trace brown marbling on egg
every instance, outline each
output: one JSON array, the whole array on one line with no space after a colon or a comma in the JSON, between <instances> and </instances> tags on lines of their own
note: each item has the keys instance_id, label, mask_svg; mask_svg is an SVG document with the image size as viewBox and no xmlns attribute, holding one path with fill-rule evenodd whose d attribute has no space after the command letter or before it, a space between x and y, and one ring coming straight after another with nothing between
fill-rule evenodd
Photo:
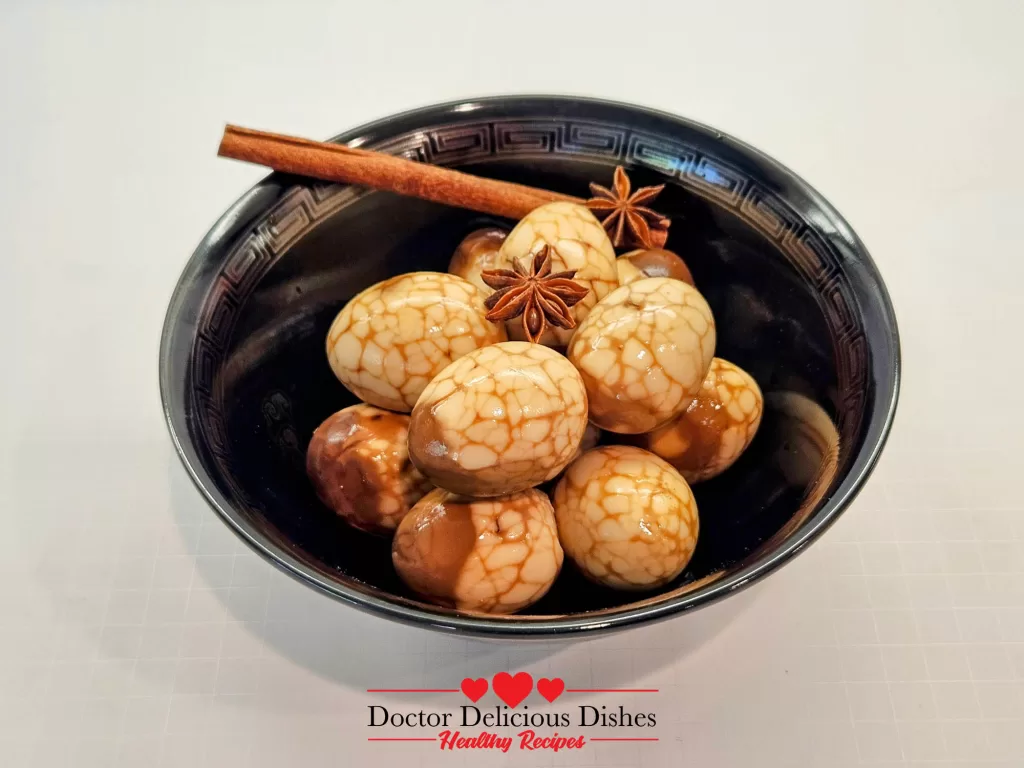
<instances>
[{"instance_id":1,"label":"brown marbling on egg","mask_svg":"<svg viewBox=\"0 0 1024 768\"><path fill-rule=\"evenodd\" d=\"M566 553L587 577L603 585L618 589L647 589L663 585L677 577L687 565L696 547L699 525L697 506L689 486L681 475L663 460L637 447L610 445L592 449L571 464L556 487L553 500L560 541Z\"/></svg>"},{"instance_id":2,"label":"brown marbling on egg","mask_svg":"<svg viewBox=\"0 0 1024 768\"><path fill-rule=\"evenodd\" d=\"M697 395L684 413L670 423L647 434L632 436L628 441L655 453L677 469L690 484L718 476L734 463L752 442L760 423L763 411L763 396L755 380L745 371L734 364L719 358L714 358Z\"/></svg>"},{"instance_id":3,"label":"brown marbling on egg","mask_svg":"<svg viewBox=\"0 0 1024 768\"><path fill-rule=\"evenodd\" d=\"M577 329L568 349L568 358L581 374L587 393L590 420L601 429L622 434L637 434L650 431L669 422L684 411L698 392L713 356L717 334L710 308L699 292L688 284L670 278L646 278L618 288L598 303Z\"/></svg>"},{"instance_id":4,"label":"brown marbling on egg","mask_svg":"<svg viewBox=\"0 0 1024 768\"><path fill-rule=\"evenodd\" d=\"M486 320L485 293L463 278L448 273L414 272L395 276L371 286L351 299L337 315L328 332L326 348L329 363L338 380L364 402L394 411L409 412L428 383L448 364L471 351L506 339L505 329Z\"/></svg>"},{"instance_id":5,"label":"brown marbling on egg","mask_svg":"<svg viewBox=\"0 0 1024 768\"><path fill-rule=\"evenodd\" d=\"M552 585L561 568L564 556L558 540L552 505L546 495L534 488L501 498L479 499L458 496L442 489L435 489L418 502L400 525L392 544L392 559L399 576L417 594L432 602L461 610L505 614L519 611L540 599Z\"/></svg>"},{"instance_id":6,"label":"brown marbling on egg","mask_svg":"<svg viewBox=\"0 0 1024 768\"><path fill-rule=\"evenodd\" d=\"M315 430L307 450L306 470L318 497L330 508L354 527L373 533L390 535L415 502L432 487L408 459L408 415L393 413L362 403L344 409L330 416Z\"/></svg>"},{"instance_id":7,"label":"brown marbling on egg","mask_svg":"<svg viewBox=\"0 0 1024 768\"><path fill-rule=\"evenodd\" d=\"M573 458L587 428L587 398L579 372L564 357L548 347L524 342L503 342L475 350L441 371L422 393L413 410L410 423L410 457L423 474L436 485L453 492L476 497L502 496L532 487L555 477Z\"/></svg>"}]
</instances>

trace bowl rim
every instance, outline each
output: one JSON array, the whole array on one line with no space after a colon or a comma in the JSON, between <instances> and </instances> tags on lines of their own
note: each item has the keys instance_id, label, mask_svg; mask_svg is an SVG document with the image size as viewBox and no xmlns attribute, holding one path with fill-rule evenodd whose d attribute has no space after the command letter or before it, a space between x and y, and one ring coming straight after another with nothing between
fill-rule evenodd
<instances>
[{"instance_id":1,"label":"bowl rim","mask_svg":"<svg viewBox=\"0 0 1024 768\"><path fill-rule=\"evenodd\" d=\"M866 414L865 441L853 458L850 469L833 493L796 534L741 569L693 591L649 606L644 601L608 611L543 617L461 614L396 602L331 581L264 536L242 516L216 488L189 439L188 419L184 403L173 396L172 346L183 319L178 315L197 273L227 233L244 226L263 210L266 191L278 188L285 176L273 172L251 187L218 218L183 267L168 304L159 345L159 383L162 408L173 445L194 486L220 519L257 554L299 581L346 604L384 618L436 630L502 639L579 637L652 622L710 605L767 577L820 537L850 505L874 470L890 434L899 397L902 366L899 334L895 311L881 275L864 244L838 210L800 176L760 150L707 125L668 112L635 104L596 98L546 94L521 94L466 98L422 106L365 122L330 139L334 142L353 142L399 121L428 120L512 104L547 109L573 103L621 110L707 134L739 153L752 156L775 171L829 217L855 251L858 260L873 279L878 307L892 333L888 379L878 380L878 397Z\"/></svg>"}]
</instances>

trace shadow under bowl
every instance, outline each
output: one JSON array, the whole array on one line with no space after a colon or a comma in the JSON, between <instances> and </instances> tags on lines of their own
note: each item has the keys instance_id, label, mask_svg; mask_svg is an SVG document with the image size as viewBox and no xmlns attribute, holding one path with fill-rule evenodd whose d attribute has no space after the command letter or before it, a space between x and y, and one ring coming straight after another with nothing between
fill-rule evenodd
<instances>
[{"instance_id":1,"label":"shadow under bowl","mask_svg":"<svg viewBox=\"0 0 1024 768\"><path fill-rule=\"evenodd\" d=\"M331 374L324 351L325 334L336 313L355 293L386 277L413 270L443 270L461 238L481 225L503 222L473 213L385 193L273 174L250 190L222 216L192 256L172 296L160 346L160 382L164 409L175 446L194 482L221 518L256 551L305 583L350 604L394 620L482 636L554 638L622 628L685 612L721 599L781 566L834 522L865 482L882 449L895 413L900 370L896 319L881 277L863 245L835 209L796 175L747 145L689 120L635 106L567 97L498 97L438 105L386 118L344 133L334 140L493 177L584 196L592 179L607 183L616 164L628 166L635 186L666 184L656 206L673 221L668 247L683 256L716 316L717 354L752 373L767 397L763 424L751 447L726 474L694 487L702 524L697 549L685 572L670 585L646 594L615 591L593 585L568 564L548 595L527 614L507 617L468 615L422 603L404 587L392 568L389 542L352 530L317 500L304 473L304 451L313 431L325 417L356 400Z\"/></svg>"}]
</instances>

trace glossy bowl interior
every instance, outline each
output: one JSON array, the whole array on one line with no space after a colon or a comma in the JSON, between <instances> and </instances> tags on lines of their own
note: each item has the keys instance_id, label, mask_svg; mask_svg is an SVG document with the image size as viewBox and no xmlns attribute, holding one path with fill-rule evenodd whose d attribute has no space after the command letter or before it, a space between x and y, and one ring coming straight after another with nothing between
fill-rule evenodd
<instances>
[{"instance_id":1,"label":"glossy bowl interior","mask_svg":"<svg viewBox=\"0 0 1024 768\"><path fill-rule=\"evenodd\" d=\"M464 211L383 193L271 174L228 210L203 241L181 276L167 313L160 358L163 404L177 450L196 483L218 514L255 549L300 580L354 605L394 619L480 635L521 636L574 635L654 620L709 603L763 576L792 556L835 520L865 481L881 449L894 413L900 375L896 321L883 284L866 250L840 215L802 180L757 151L712 129L672 116L622 104L555 97L508 97L434 106L378 121L343 134L338 140L472 172L585 196L589 180L608 183L615 164L627 165L636 185L668 184L656 207L674 220L668 247L684 256L717 318L718 354L751 372L766 395L766 414L757 438L739 462L720 478L694 486L702 523L698 547L685 573L669 586L648 594L613 591L592 585L568 565L549 594L526 615L495 617L461 614L419 602L399 581L391 565L389 542L352 530L318 502L304 474L304 451L314 428L331 413L356 401L332 375L324 354L324 338L332 318L352 295L378 280L409 270L443 270L462 236L492 220Z\"/></svg>"}]
</instances>

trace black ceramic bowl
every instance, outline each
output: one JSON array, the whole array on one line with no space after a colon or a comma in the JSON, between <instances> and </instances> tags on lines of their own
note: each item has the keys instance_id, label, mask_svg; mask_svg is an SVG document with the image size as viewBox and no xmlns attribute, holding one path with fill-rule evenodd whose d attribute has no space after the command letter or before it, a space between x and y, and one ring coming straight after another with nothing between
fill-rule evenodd
<instances>
[{"instance_id":1,"label":"black ceramic bowl","mask_svg":"<svg viewBox=\"0 0 1024 768\"><path fill-rule=\"evenodd\" d=\"M291 575L343 601L385 617L445 630L502 637L571 636L636 625L710 604L767 575L821 534L851 502L875 464L894 416L899 382L899 344L894 312L881 279L865 248L842 217L806 183L768 157L717 131L675 116L623 104L563 97L502 97L439 105L387 118L344 133L335 140L584 197L592 179L608 184L615 164L628 166L635 185L667 184L656 207L674 220L668 247L683 255L717 319L719 355L750 371L766 394L766 416L756 439L740 461L721 477L695 487L701 522L700 542L686 571L673 584L651 593L618 592L592 585L568 564L549 594L526 615L495 617L467 615L421 603L402 585L391 566L389 542L354 531L318 502L304 473L304 450L316 425L355 399L332 375L323 350L328 325L349 298L372 283L404 271L444 269L460 238L487 221L474 213L383 193L271 174L223 214L191 258L170 301L160 349L160 383L165 413L178 453L199 489L222 519L252 547Z\"/></svg>"}]
</instances>

